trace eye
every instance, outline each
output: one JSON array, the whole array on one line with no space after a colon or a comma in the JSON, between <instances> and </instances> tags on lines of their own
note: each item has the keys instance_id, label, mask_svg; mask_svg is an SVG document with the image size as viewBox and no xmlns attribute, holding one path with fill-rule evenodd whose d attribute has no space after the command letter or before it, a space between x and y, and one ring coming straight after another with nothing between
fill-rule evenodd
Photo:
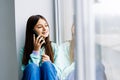
<instances>
[{"instance_id":1,"label":"eye","mask_svg":"<svg viewBox=\"0 0 120 80\"><path fill-rule=\"evenodd\" d=\"M45 26L46 27L48 27L47 23Z\"/></svg>"},{"instance_id":2,"label":"eye","mask_svg":"<svg viewBox=\"0 0 120 80\"><path fill-rule=\"evenodd\" d=\"M43 27L39 25L38 28L42 28Z\"/></svg>"}]
</instances>

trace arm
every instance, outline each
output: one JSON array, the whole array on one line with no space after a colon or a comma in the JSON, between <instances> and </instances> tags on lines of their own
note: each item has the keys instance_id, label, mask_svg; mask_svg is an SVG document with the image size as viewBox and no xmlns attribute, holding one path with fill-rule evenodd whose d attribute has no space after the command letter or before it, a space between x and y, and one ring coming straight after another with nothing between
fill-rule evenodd
<instances>
[{"instance_id":1,"label":"arm","mask_svg":"<svg viewBox=\"0 0 120 80\"><path fill-rule=\"evenodd\" d=\"M42 45L46 42L43 40L43 37L42 37L39 35L39 36L37 36L37 38L35 37L35 35L33 34L33 45L34 45L34 49L30 55L30 60L29 60L29 63L35 63L38 66L40 65L40 60L41 60L41 54L43 54L44 51L44 48L41 48ZM43 40L43 41L42 40ZM42 42L41 41L42 41ZM40 43L41 42L41 43Z\"/></svg>"},{"instance_id":2,"label":"arm","mask_svg":"<svg viewBox=\"0 0 120 80\"><path fill-rule=\"evenodd\" d=\"M39 52L38 55L33 51L30 56L30 59L28 63L36 63L34 64L39 65L40 59ZM19 56L20 54L19 62L20 60L21 70L22 71L24 71L25 67L26 66L22 64L23 52L24 49L22 47L20 50Z\"/></svg>"},{"instance_id":3,"label":"arm","mask_svg":"<svg viewBox=\"0 0 120 80\"><path fill-rule=\"evenodd\" d=\"M67 42L63 44L58 47L58 49L55 60L55 63L54 63L57 67L58 69L59 67L60 73L61 74L59 74L62 79L63 75L66 76L67 76L66 73L68 74L71 69L72 71L73 65L74 64L71 65L69 58L69 42ZM64 73L65 73L65 74L64 75Z\"/></svg>"},{"instance_id":4,"label":"arm","mask_svg":"<svg viewBox=\"0 0 120 80\"><path fill-rule=\"evenodd\" d=\"M35 63L38 67L39 65L41 56L40 58L40 52L36 51L34 51L30 54L30 58L29 63Z\"/></svg>"}]
</instances>

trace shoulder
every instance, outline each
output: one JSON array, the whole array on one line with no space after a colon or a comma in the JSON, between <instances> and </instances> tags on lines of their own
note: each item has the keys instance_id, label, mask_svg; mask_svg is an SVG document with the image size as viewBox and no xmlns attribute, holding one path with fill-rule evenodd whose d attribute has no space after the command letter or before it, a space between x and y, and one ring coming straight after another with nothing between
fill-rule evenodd
<instances>
[{"instance_id":1,"label":"shoulder","mask_svg":"<svg viewBox=\"0 0 120 80\"><path fill-rule=\"evenodd\" d=\"M70 45L70 41L65 41L64 43L60 44L60 47L58 48L65 49L69 49Z\"/></svg>"},{"instance_id":2,"label":"shoulder","mask_svg":"<svg viewBox=\"0 0 120 80\"><path fill-rule=\"evenodd\" d=\"M60 52L60 55L68 55L70 50L70 41L65 41L64 43L60 44L58 51L58 55Z\"/></svg>"},{"instance_id":3,"label":"shoulder","mask_svg":"<svg viewBox=\"0 0 120 80\"><path fill-rule=\"evenodd\" d=\"M55 42L51 42L51 46L54 47L58 47L58 46Z\"/></svg>"},{"instance_id":4,"label":"shoulder","mask_svg":"<svg viewBox=\"0 0 120 80\"><path fill-rule=\"evenodd\" d=\"M52 42L51 41L51 45L54 53L55 52L58 50L58 45L56 43Z\"/></svg>"},{"instance_id":5,"label":"shoulder","mask_svg":"<svg viewBox=\"0 0 120 80\"><path fill-rule=\"evenodd\" d=\"M58 48L58 45L56 43L52 42L51 41L51 45L53 49L56 48Z\"/></svg>"}]
</instances>

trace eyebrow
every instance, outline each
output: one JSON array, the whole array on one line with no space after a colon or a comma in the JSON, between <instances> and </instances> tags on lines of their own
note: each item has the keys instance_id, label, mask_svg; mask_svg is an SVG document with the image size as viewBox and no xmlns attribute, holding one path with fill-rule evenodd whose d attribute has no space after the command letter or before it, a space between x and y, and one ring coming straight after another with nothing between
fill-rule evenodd
<instances>
[{"instance_id":1,"label":"eyebrow","mask_svg":"<svg viewBox=\"0 0 120 80\"><path fill-rule=\"evenodd\" d=\"M43 25L41 24L37 24L36 26ZM46 22L45 25L48 25Z\"/></svg>"}]
</instances>

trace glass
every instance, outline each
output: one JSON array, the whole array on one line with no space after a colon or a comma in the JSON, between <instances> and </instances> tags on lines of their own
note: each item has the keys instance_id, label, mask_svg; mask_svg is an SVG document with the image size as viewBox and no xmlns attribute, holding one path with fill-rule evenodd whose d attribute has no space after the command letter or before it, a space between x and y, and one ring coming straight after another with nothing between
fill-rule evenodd
<instances>
[{"instance_id":1,"label":"glass","mask_svg":"<svg viewBox=\"0 0 120 80\"><path fill-rule=\"evenodd\" d=\"M119 77L120 71L120 66L119 62L120 58L120 29L120 9L119 11L120 5L119 6L120 2L119 0L118 0L98 0L100 1L96 2L94 6L95 6L95 23L96 35L95 33L96 37L96 59L100 61L101 61L104 66L105 72L107 79L108 80L120 80L120 75Z\"/></svg>"}]
</instances>

